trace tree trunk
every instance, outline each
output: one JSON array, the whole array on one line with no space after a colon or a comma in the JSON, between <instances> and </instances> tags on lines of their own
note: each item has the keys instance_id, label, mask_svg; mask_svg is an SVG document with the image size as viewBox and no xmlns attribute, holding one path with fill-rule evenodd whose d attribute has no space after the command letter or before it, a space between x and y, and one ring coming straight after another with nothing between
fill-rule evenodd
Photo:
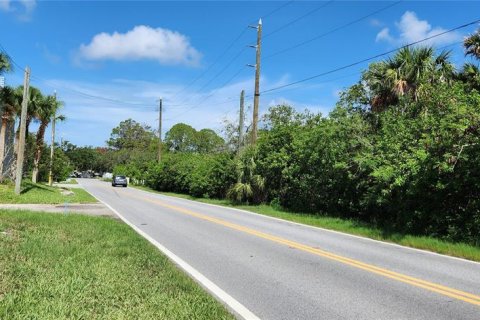
<instances>
[{"instance_id":1,"label":"tree trunk","mask_svg":"<svg viewBox=\"0 0 480 320\"><path fill-rule=\"evenodd\" d=\"M44 141L44 136L46 128L48 124L48 122L42 121L37 132L36 139L36 146L34 155L34 159L32 175L32 181L33 183L37 183L39 168L39 164L43 147Z\"/></svg>"},{"instance_id":2,"label":"tree trunk","mask_svg":"<svg viewBox=\"0 0 480 320\"><path fill-rule=\"evenodd\" d=\"M3 116L1 120L0 139L0 182L3 182L3 175L5 156L5 152L6 132L6 128L8 124L8 119L4 117Z\"/></svg>"},{"instance_id":3,"label":"tree trunk","mask_svg":"<svg viewBox=\"0 0 480 320\"><path fill-rule=\"evenodd\" d=\"M32 116L27 115L26 123L26 127L25 136L27 140L28 138L29 130L29 126L32 120Z\"/></svg>"},{"instance_id":4,"label":"tree trunk","mask_svg":"<svg viewBox=\"0 0 480 320\"><path fill-rule=\"evenodd\" d=\"M14 148L14 153L16 159L18 155L18 145L20 134L20 124L18 124L18 127L15 133Z\"/></svg>"}]
</instances>

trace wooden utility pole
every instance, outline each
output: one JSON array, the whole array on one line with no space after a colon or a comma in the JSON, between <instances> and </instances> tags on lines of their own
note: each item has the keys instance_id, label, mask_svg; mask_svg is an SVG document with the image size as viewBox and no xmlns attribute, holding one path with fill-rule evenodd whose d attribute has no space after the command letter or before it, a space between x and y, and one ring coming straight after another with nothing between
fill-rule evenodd
<instances>
[{"instance_id":1,"label":"wooden utility pole","mask_svg":"<svg viewBox=\"0 0 480 320\"><path fill-rule=\"evenodd\" d=\"M243 142L244 121L244 99L245 91L243 90L241 91L240 100L240 107L239 124L239 128L238 147L238 154L240 154Z\"/></svg>"},{"instance_id":2,"label":"wooden utility pole","mask_svg":"<svg viewBox=\"0 0 480 320\"><path fill-rule=\"evenodd\" d=\"M24 152L25 148L26 130L26 124L27 112L29 100L29 88L30 72L30 68L27 66L25 69L22 105L20 123L20 131L18 144L17 161L16 173L15 186L15 192L18 196L21 191L21 183L23 172Z\"/></svg>"},{"instance_id":3,"label":"wooden utility pole","mask_svg":"<svg viewBox=\"0 0 480 320\"><path fill-rule=\"evenodd\" d=\"M259 91L261 63L261 48L262 26L262 20L260 19L258 23L257 30L257 41L256 50L255 81L254 104L253 112L252 135L252 145L256 144L257 137L258 123L259 101L260 91Z\"/></svg>"},{"instance_id":4,"label":"wooden utility pole","mask_svg":"<svg viewBox=\"0 0 480 320\"><path fill-rule=\"evenodd\" d=\"M158 163L162 162L161 161L162 155L162 100L160 97L159 102L159 122L158 129L159 133L158 150Z\"/></svg>"},{"instance_id":5,"label":"wooden utility pole","mask_svg":"<svg viewBox=\"0 0 480 320\"><path fill-rule=\"evenodd\" d=\"M51 142L50 158L49 169L49 185L52 186L53 182L53 160L54 154L55 134L56 114L56 110L55 110L52 121L52 125ZM54 93L54 102L56 106L56 90Z\"/></svg>"}]
</instances>

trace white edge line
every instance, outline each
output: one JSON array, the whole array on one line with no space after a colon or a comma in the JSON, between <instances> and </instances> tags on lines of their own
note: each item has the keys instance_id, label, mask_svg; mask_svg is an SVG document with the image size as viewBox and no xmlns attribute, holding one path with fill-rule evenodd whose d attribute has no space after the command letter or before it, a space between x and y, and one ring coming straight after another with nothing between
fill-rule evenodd
<instances>
[{"instance_id":1,"label":"white edge line","mask_svg":"<svg viewBox=\"0 0 480 320\"><path fill-rule=\"evenodd\" d=\"M239 302L219 287L190 265L147 234L129 221L116 210L105 202L92 194L92 196L107 207L119 217L125 223L156 247L178 266L188 274L197 282L231 310L245 320L261 320L259 318Z\"/></svg>"},{"instance_id":2,"label":"white edge line","mask_svg":"<svg viewBox=\"0 0 480 320\"><path fill-rule=\"evenodd\" d=\"M458 257L451 256L434 252L428 250L420 249L389 242L379 240L361 236L328 229L316 226L313 226L292 221L270 216L232 207L225 206L219 205L188 199L172 196L167 195L159 193L151 192L136 188L133 189L147 193L167 197L169 198L183 200L214 207L232 210L257 216L278 221L295 225L329 232L355 238L374 242L382 244L401 248L410 250L442 257L451 259L480 265L480 262L470 260Z\"/></svg>"}]
</instances>

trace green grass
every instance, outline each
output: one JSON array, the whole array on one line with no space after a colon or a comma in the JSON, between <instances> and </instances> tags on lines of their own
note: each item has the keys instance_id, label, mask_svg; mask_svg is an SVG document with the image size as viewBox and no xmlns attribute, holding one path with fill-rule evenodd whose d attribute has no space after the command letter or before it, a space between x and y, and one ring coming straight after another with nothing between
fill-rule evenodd
<instances>
[{"instance_id":1,"label":"green grass","mask_svg":"<svg viewBox=\"0 0 480 320\"><path fill-rule=\"evenodd\" d=\"M222 306L175 266L152 245L142 238L126 225L114 219L79 215L65 215L19 211L0 210L0 319L177 319L234 319Z\"/></svg>"},{"instance_id":2,"label":"green grass","mask_svg":"<svg viewBox=\"0 0 480 320\"><path fill-rule=\"evenodd\" d=\"M65 181L60 182L60 184L78 184L77 180L73 178L70 178Z\"/></svg>"},{"instance_id":3,"label":"green grass","mask_svg":"<svg viewBox=\"0 0 480 320\"><path fill-rule=\"evenodd\" d=\"M0 184L0 203L5 204L62 204L66 202L71 203L94 203L98 201L85 190L77 188L69 190L74 193L70 195L62 195L63 189L40 184L36 184L26 181L22 185L22 190L20 195L16 195L14 192L14 185L10 184Z\"/></svg>"},{"instance_id":4,"label":"green grass","mask_svg":"<svg viewBox=\"0 0 480 320\"><path fill-rule=\"evenodd\" d=\"M373 239L395 243L406 246L430 251L480 262L480 247L470 245L463 243L454 243L438 239L432 237L408 235L396 233L387 233L380 229L353 220L349 220L325 216L289 212L275 208L269 205L236 205L227 200L196 198L189 195L166 192L159 192L143 186L134 186L137 188L147 191L206 203L232 207L249 211L264 215L304 224L361 236Z\"/></svg>"}]
</instances>

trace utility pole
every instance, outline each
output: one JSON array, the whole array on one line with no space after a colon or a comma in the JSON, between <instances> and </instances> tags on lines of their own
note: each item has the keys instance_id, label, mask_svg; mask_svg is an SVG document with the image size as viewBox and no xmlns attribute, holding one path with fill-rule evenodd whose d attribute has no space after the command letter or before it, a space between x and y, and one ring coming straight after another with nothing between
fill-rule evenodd
<instances>
[{"instance_id":1,"label":"utility pole","mask_svg":"<svg viewBox=\"0 0 480 320\"><path fill-rule=\"evenodd\" d=\"M30 68L27 66L25 69L22 105L20 123L20 132L18 144L17 163L15 185L15 193L20 196L21 188L21 183L23 172L24 152L25 148L26 122L27 112L29 100L29 88L30 72Z\"/></svg>"},{"instance_id":2,"label":"utility pole","mask_svg":"<svg viewBox=\"0 0 480 320\"><path fill-rule=\"evenodd\" d=\"M238 154L240 154L242 146L243 141L244 121L244 99L245 91L243 90L241 91L240 100L240 106L239 125L239 129L238 148Z\"/></svg>"},{"instance_id":3,"label":"utility pole","mask_svg":"<svg viewBox=\"0 0 480 320\"><path fill-rule=\"evenodd\" d=\"M53 182L53 160L54 154L55 134L56 114L56 110L55 110L52 121L51 146L50 154L49 173L49 185L52 186ZM54 102L56 105L56 90L54 93Z\"/></svg>"},{"instance_id":4,"label":"utility pole","mask_svg":"<svg viewBox=\"0 0 480 320\"><path fill-rule=\"evenodd\" d=\"M256 28L257 30L256 58L255 71L255 81L254 104L253 112L252 135L252 145L256 144L257 137L258 123L259 101L260 91L259 91L261 63L261 48L262 26L262 20L260 19Z\"/></svg>"},{"instance_id":5,"label":"utility pole","mask_svg":"<svg viewBox=\"0 0 480 320\"><path fill-rule=\"evenodd\" d=\"M159 133L158 150L158 163L162 162L161 161L162 153L162 100L160 97L159 102L159 122L158 129Z\"/></svg>"}]
</instances>

